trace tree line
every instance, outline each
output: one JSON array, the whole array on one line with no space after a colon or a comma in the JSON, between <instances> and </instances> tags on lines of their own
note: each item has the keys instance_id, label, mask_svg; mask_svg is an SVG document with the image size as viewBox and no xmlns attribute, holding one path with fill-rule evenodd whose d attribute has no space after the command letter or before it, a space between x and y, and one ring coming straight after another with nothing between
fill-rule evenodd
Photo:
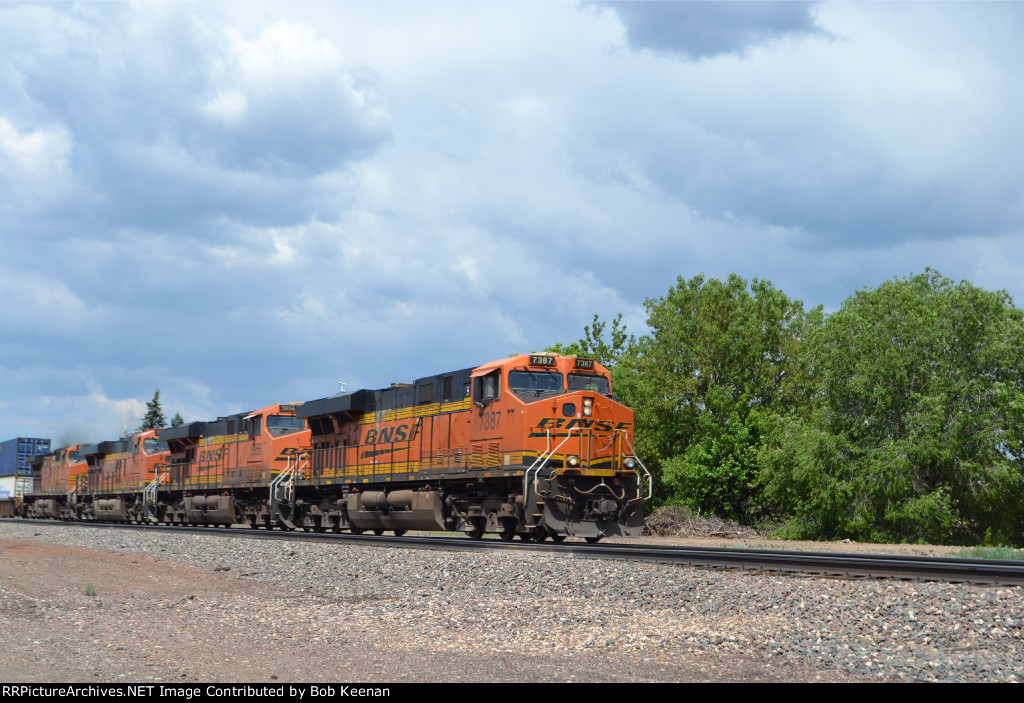
<instances>
[{"instance_id":1,"label":"tree line","mask_svg":"<svg viewBox=\"0 0 1024 703\"><path fill-rule=\"evenodd\" d=\"M818 306L809 310L767 281L731 275L725 280L680 277L664 297L645 301L649 335L628 335L620 314L608 324L596 315L579 341L551 346L552 351L593 357L611 369L614 394L636 411L636 450L655 476L657 504L680 504L743 522L779 525L778 535L789 538L927 542L957 544L1024 544L1024 315L1005 291L986 291L966 281L957 283L930 269L855 292L831 315Z\"/></svg>"}]
</instances>

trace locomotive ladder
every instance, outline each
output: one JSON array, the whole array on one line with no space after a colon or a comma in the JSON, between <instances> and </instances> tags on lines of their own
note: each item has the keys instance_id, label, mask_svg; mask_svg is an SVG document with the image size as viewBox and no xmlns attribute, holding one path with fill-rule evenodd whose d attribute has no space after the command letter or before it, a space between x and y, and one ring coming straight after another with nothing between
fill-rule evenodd
<instances>
[{"instance_id":1,"label":"locomotive ladder","mask_svg":"<svg viewBox=\"0 0 1024 703\"><path fill-rule=\"evenodd\" d=\"M292 506L294 502L294 495L296 475L309 466L309 458L307 452L296 456L289 456L284 469L270 481L271 513L288 528L294 529L294 524L289 520L285 518L280 509L282 503Z\"/></svg>"},{"instance_id":2,"label":"locomotive ladder","mask_svg":"<svg viewBox=\"0 0 1024 703\"><path fill-rule=\"evenodd\" d=\"M148 521L158 523L157 502L157 492L159 485L169 478L169 471L164 471L157 474L156 478L145 487L143 493L143 509L148 504L152 504L152 513L147 516Z\"/></svg>"},{"instance_id":3,"label":"locomotive ladder","mask_svg":"<svg viewBox=\"0 0 1024 703\"><path fill-rule=\"evenodd\" d=\"M78 513L76 509L81 495L86 492L88 485L88 479L87 475L78 475L75 479L75 486L72 490L68 492L68 504L72 509L72 514L77 517Z\"/></svg>"}]
</instances>

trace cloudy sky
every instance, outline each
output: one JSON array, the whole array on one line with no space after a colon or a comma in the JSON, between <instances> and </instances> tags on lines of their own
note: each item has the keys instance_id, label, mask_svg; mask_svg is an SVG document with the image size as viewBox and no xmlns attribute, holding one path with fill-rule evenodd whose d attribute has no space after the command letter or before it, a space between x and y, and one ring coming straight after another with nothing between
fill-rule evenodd
<instances>
[{"instance_id":1,"label":"cloudy sky","mask_svg":"<svg viewBox=\"0 0 1024 703\"><path fill-rule=\"evenodd\" d=\"M2 3L0 9L0 439L38 435L58 442L110 440L138 422L154 389L160 388L165 412L194 420L337 392L386 385L577 339L595 312L609 318L622 311L631 331L644 331L643 300L663 296L680 275L762 277L806 304L834 309L856 289L930 268L1024 300L1024 79L1024 3L772 3L430 2L403 3Z\"/></svg>"}]
</instances>

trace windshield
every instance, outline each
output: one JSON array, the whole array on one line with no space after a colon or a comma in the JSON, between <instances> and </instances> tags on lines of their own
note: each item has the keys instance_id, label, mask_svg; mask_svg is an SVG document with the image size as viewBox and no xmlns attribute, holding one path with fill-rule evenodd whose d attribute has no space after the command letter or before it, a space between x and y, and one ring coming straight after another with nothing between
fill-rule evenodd
<instances>
[{"instance_id":1,"label":"windshield","mask_svg":"<svg viewBox=\"0 0 1024 703\"><path fill-rule=\"evenodd\" d=\"M163 441L159 441L153 438L148 438L144 440L144 450L147 455L150 455L169 451L169 446L167 442Z\"/></svg>"},{"instance_id":2,"label":"windshield","mask_svg":"<svg viewBox=\"0 0 1024 703\"><path fill-rule=\"evenodd\" d=\"M266 425L271 435L276 437L306 429L305 423L304 419L292 416L268 415Z\"/></svg>"},{"instance_id":3,"label":"windshield","mask_svg":"<svg viewBox=\"0 0 1024 703\"><path fill-rule=\"evenodd\" d=\"M511 371L508 378L509 388L513 390L544 391L563 391L563 378L561 374L556 372L526 371Z\"/></svg>"},{"instance_id":4,"label":"windshield","mask_svg":"<svg viewBox=\"0 0 1024 703\"><path fill-rule=\"evenodd\" d=\"M603 394L610 394L610 386L607 378L603 376L588 374L581 374L569 373L568 378L569 390L585 390L594 391Z\"/></svg>"}]
</instances>

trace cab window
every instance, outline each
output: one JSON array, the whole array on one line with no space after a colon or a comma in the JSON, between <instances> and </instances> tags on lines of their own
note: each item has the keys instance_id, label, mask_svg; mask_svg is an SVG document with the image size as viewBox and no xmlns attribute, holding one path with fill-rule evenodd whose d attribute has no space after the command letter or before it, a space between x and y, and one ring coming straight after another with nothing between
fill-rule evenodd
<instances>
[{"instance_id":1,"label":"cab window","mask_svg":"<svg viewBox=\"0 0 1024 703\"><path fill-rule=\"evenodd\" d=\"M266 424L268 430L272 436L278 437L300 431L306 429L304 419L293 416L269 415Z\"/></svg>"},{"instance_id":2,"label":"cab window","mask_svg":"<svg viewBox=\"0 0 1024 703\"><path fill-rule=\"evenodd\" d=\"M610 386L607 378L603 376L591 374L583 374L569 373L568 378L569 390L581 390L592 391L608 395L610 392Z\"/></svg>"},{"instance_id":3,"label":"cab window","mask_svg":"<svg viewBox=\"0 0 1024 703\"><path fill-rule=\"evenodd\" d=\"M545 391L563 391L563 377L559 372L539 371L510 371L509 376L509 389L514 390Z\"/></svg>"},{"instance_id":4,"label":"cab window","mask_svg":"<svg viewBox=\"0 0 1024 703\"><path fill-rule=\"evenodd\" d=\"M158 440L154 438L146 438L143 443L144 450L147 455L151 455L169 451L169 446L167 442Z\"/></svg>"},{"instance_id":5,"label":"cab window","mask_svg":"<svg viewBox=\"0 0 1024 703\"><path fill-rule=\"evenodd\" d=\"M476 394L475 400L479 401L487 401L499 398L500 378L501 371L499 369L490 373L475 380Z\"/></svg>"}]
</instances>

